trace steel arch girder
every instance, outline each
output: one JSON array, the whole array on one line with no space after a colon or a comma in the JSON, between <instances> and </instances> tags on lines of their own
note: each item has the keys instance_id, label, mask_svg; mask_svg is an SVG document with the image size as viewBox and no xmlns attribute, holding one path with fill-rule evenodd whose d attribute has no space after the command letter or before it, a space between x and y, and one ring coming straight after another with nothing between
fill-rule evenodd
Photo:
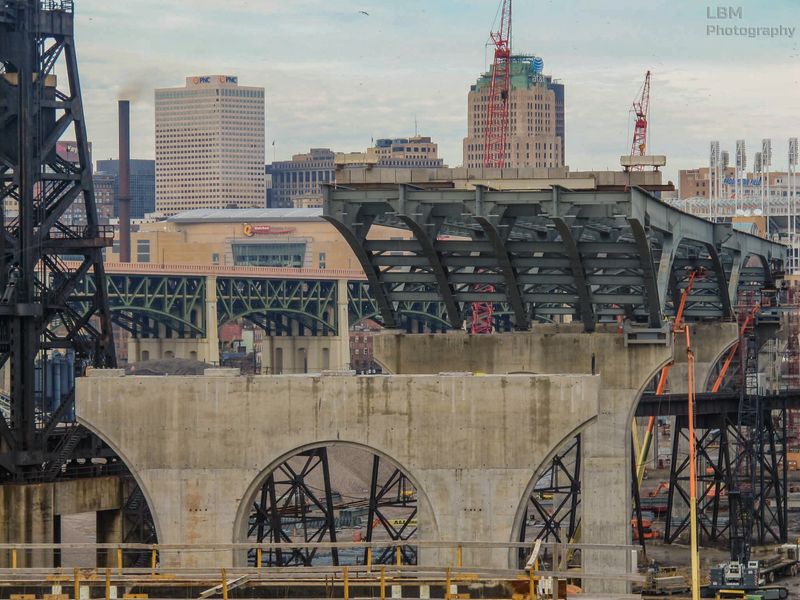
<instances>
[{"instance_id":1,"label":"steel arch girder","mask_svg":"<svg viewBox=\"0 0 800 600\"><path fill-rule=\"evenodd\" d=\"M491 224L487 218L480 216L473 217L482 228L493 247L500 269L505 281L506 294L513 311L517 330L527 330L530 326L530 319L521 295L516 271L498 230Z\"/></svg>"},{"instance_id":2,"label":"steel arch girder","mask_svg":"<svg viewBox=\"0 0 800 600\"><path fill-rule=\"evenodd\" d=\"M455 299L454 293L448 279L448 273L435 249L432 241L425 231L410 217L403 215L397 216L410 230L419 244L424 256L428 261L437 283L439 294L444 304L450 326L456 329L460 328L463 322L463 317L459 306Z\"/></svg>"},{"instance_id":3,"label":"steel arch girder","mask_svg":"<svg viewBox=\"0 0 800 600\"><path fill-rule=\"evenodd\" d=\"M354 253L370 283L370 287L384 321L384 325L388 328L397 328L397 315L382 283L378 272L371 262L369 253L365 250L356 237L345 224L330 216L325 215L321 217L330 223L343 237Z\"/></svg>"}]
</instances>

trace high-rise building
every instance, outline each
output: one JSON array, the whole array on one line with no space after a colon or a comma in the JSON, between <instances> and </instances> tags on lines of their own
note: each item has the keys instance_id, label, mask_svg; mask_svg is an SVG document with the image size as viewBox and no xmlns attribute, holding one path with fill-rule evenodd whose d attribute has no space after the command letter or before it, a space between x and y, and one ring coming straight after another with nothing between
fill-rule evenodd
<instances>
[{"instance_id":1,"label":"high-rise building","mask_svg":"<svg viewBox=\"0 0 800 600\"><path fill-rule=\"evenodd\" d=\"M111 218L116 216L115 206L117 194L117 180L114 174L101 171L95 171L93 175L93 179L99 224L109 224Z\"/></svg>"},{"instance_id":2,"label":"high-rise building","mask_svg":"<svg viewBox=\"0 0 800 600\"><path fill-rule=\"evenodd\" d=\"M239 86L237 77L228 75L186 77L185 87L156 89L155 96L156 170L156 210L168 216L186 210L200 208L264 208L266 192L264 167L265 145L264 88Z\"/></svg>"},{"instance_id":3,"label":"high-rise building","mask_svg":"<svg viewBox=\"0 0 800 600\"><path fill-rule=\"evenodd\" d=\"M144 215L155 211L155 160L131 159L130 164L130 193L131 197L130 212L131 218L142 219ZM113 177L114 182L113 211L114 216L118 216L119 161L115 159L97 160L97 170Z\"/></svg>"},{"instance_id":4,"label":"high-rise building","mask_svg":"<svg viewBox=\"0 0 800 600\"><path fill-rule=\"evenodd\" d=\"M308 153L293 155L291 160L285 161L276 161L266 167L266 171L272 178L272 183L270 208L289 208L297 206L309 206L309 199L322 199L321 183L333 183L335 177L334 152L328 148L311 148Z\"/></svg>"},{"instance_id":5,"label":"high-rise building","mask_svg":"<svg viewBox=\"0 0 800 600\"><path fill-rule=\"evenodd\" d=\"M113 201L114 196L109 194L107 187L107 178L101 173L93 172L92 177L94 185L95 199L99 224L109 224L112 215ZM73 202L65 211L61 218L61 222L69 225L78 226L87 225L85 206L83 202ZM59 157L70 163L77 164L79 160L77 144L73 141L59 141L56 145L56 151ZM91 154L91 142L89 148Z\"/></svg>"},{"instance_id":6,"label":"high-rise building","mask_svg":"<svg viewBox=\"0 0 800 600\"><path fill-rule=\"evenodd\" d=\"M536 57L527 55L512 56L509 124L505 162L506 167L536 167L541 168L560 167L565 165L564 143L565 129L564 108L565 100L564 85L541 71L544 62ZM470 89L468 96L468 133L463 142L463 166L470 168L482 167L484 152L484 129L488 120L488 102L492 76L491 71L482 75Z\"/></svg>"}]
</instances>

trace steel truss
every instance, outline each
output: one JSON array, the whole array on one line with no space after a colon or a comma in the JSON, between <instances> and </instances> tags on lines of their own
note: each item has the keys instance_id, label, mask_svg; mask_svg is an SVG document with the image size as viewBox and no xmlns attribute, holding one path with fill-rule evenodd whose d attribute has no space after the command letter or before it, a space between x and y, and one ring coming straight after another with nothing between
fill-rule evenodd
<instances>
[{"instance_id":1,"label":"steel truss","mask_svg":"<svg viewBox=\"0 0 800 600\"><path fill-rule=\"evenodd\" d=\"M244 318L249 320L271 335L336 335L339 327L336 320L337 286L335 280L225 277L216 277L218 325ZM204 337L207 329L205 306L208 291L206 278L192 275L132 274L115 273L106 275L106 290L113 323L127 330L136 337ZM399 309L402 327L409 332L434 332L450 329L439 302L407 301ZM350 326L368 319L381 321L382 317L365 281L348 281L348 318ZM86 310L96 293L95 278L83 278L70 296L69 303L76 310ZM501 330L510 330L510 314L501 310L498 314Z\"/></svg>"},{"instance_id":2,"label":"steel truss","mask_svg":"<svg viewBox=\"0 0 800 600\"><path fill-rule=\"evenodd\" d=\"M519 535L519 542L525 542L539 539L549 542L565 543L574 539L580 527L581 473L581 436L577 435L562 449L558 451L544 471L538 477L528 498ZM520 548L518 560L522 566L527 559L527 550Z\"/></svg>"},{"instance_id":3,"label":"steel truss","mask_svg":"<svg viewBox=\"0 0 800 600\"><path fill-rule=\"evenodd\" d=\"M281 464L268 475L255 500L249 521L248 538L256 542L277 543L303 542L304 544L337 541L337 527L344 509L356 509L366 517L366 541L411 541L417 532L416 520L418 511L416 490L402 471L398 468L382 469L381 459L376 454L372 459L369 497L362 500L343 501L331 485L331 470L328 449L324 447L301 452ZM337 549L323 555L317 547L265 551L261 556L262 566L309 566L313 564L352 564L368 560L366 553L362 557L360 552L347 554ZM396 562L396 546L373 549L372 563L389 563ZM410 544L398 547L402 564L417 564L417 549ZM249 553L249 563L255 566L258 554L254 550ZM313 485L309 481L319 482L321 486Z\"/></svg>"},{"instance_id":4,"label":"steel truss","mask_svg":"<svg viewBox=\"0 0 800 600\"><path fill-rule=\"evenodd\" d=\"M752 530L752 539L748 543L766 544L786 542L788 534L787 491L787 475L785 455L786 423L786 408L776 410L762 410L760 420L760 432L752 438L760 440L754 449L757 483L752 489L752 509L746 518L751 520L751 526L743 528L740 496L743 489L749 493L751 466L746 463L750 454L741 452L740 448L748 435L738 423L738 413L701 416L700 421L705 428L697 439L697 454L701 466L698 470L698 521L700 537L707 542L719 542L725 540L735 543L741 532ZM679 459L679 447L688 443L687 416L680 415L675 417L665 531L664 538L667 543L675 543L689 526L688 495L688 458ZM747 479L747 485L743 485L742 477Z\"/></svg>"},{"instance_id":5,"label":"steel truss","mask_svg":"<svg viewBox=\"0 0 800 600\"><path fill-rule=\"evenodd\" d=\"M394 467L385 479L380 478L380 456L374 455L372 468L366 541L374 541L376 530L382 529L382 533L387 534L390 541L410 540L417 532L416 520L418 513L416 490L402 471ZM417 552L415 547L411 545L396 547L379 548L377 552L373 552L372 561L378 564L390 564L396 562L396 552L399 547L402 564L417 565ZM367 551L364 552L364 563L368 560ZM397 518L398 514L403 518Z\"/></svg>"},{"instance_id":6,"label":"steel truss","mask_svg":"<svg viewBox=\"0 0 800 600\"><path fill-rule=\"evenodd\" d=\"M0 417L0 479L42 479L43 473L57 475L75 438L64 438L63 423L71 419L74 393L66 393L53 404L45 402L37 382L37 363L59 348L75 350L77 372L89 365L107 367L115 365L113 341L104 285L97 288L80 308L67 301L81 279L104 280L102 249L112 244L113 230L98 224L73 34L72 1L5 0L0 9L0 222L3 226L0 235L0 367L7 364L11 371L10 418ZM88 225L74 228L61 222L62 215L77 202L83 205ZM76 141L77 162L66 161L55 151L58 140L67 133ZM66 257L80 257L75 268L66 265ZM67 446L58 446L64 439L70 439Z\"/></svg>"}]
</instances>

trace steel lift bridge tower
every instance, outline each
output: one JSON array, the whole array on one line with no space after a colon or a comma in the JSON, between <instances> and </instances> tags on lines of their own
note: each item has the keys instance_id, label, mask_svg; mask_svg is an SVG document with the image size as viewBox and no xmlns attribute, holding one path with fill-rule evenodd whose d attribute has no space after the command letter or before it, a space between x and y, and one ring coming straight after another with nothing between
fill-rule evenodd
<instances>
[{"instance_id":1,"label":"steel lift bridge tower","mask_svg":"<svg viewBox=\"0 0 800 600\"><path fill-rule=\"evenodd\" d=\"M55 396L44 391L52 387L42 366L55 351L74 350L76 375L88 366L109 367L116 365L101 251L112 244L113 230L98 225L73 33L73 0L0 0L0 224L4 225L0 233L0 365L10 369L10 415L0 417L0 480L33 481L55 477L81 437L73 424L74 388ZM87 277L95 279L95 293L81 306L69 300L79 281ZM57 156L56 143L63 136L76 142L79 160L73 164ZM79 204L85 209L87 225L78 227L65 225L64 213ZM67 257L77 261L77 268L64 263Z\"/></svg>"}]
</instances>

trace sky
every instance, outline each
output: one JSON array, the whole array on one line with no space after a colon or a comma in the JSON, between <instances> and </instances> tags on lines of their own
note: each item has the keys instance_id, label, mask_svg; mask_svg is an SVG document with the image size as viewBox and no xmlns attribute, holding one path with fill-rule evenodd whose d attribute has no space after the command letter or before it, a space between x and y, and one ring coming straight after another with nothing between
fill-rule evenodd
<instances>
[{"instance_id":1,"label":"sky","mask_svg":"<svg viewBox=\"0 0 800 600\"><path fill-rule=\"evenodd\" d=\"M467 92L491 59L486 43L497 12L498 0L95 0L76 0L76 43L88 127L94 159L117 157L116 99L132 100L132 157L154 158L154 88L182 86L187 75L238 74L240 84L265 87L267 161L287 159L312 147L329 147L337 151L364 151L375 138L413 135L415 128L438 143L440 156L452 167L462 163L462 140L466 133ZM736 139L746 139L750 160L764 137L773 139L773 170L785 168L788 137L800 135L800 7L797 0L737 0L719 5L699 0L513 0L513 51L543 56L546 73L564 82L566 90L566 161L572 170L618 169L619 156L630 152L632 129L631 105L648 70L652 71L649 153L667 155L666 178L675 180L679 169L707 165L710 140L717 140L733 154ZM762 27L776 28L771 36L749 34ZM719 18L730 5L734 18Z\"/></svg>"}]
</instances>

